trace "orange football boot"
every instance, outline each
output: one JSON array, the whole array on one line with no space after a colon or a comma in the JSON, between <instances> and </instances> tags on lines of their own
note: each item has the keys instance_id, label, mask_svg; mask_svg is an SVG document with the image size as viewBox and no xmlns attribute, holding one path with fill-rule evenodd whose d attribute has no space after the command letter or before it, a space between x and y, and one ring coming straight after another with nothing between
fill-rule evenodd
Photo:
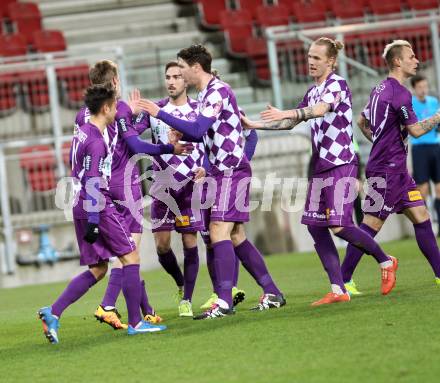
<instances>
[{"instance_id":1,"label":"orange football boot","mask_svg":"<svg viewBox=\"0 0 440 383\"><path fill-rule=\"evenodd\" d=\"M381 270L382 274L381 279L382 279L381 288L382 295L386 295L390 293L395 286L396 282L396 272L398 268L398 260L394 257L390 256L391 259L393 263L392 266L386 267L388 268L382 268Z\"/></svg>"},{"instance_id":2,"label":"orange football boot","mask_svg":"<svg viewBox=\"0 0 440 383\"><path fill-rule=\"evenodd\" d=\"M321 299L312 303L311 305L314 306L320 306L320 305L336 303L342 302L346 302L350 301L350 295L347 293L340 295L331 292L329 293L328 293Z\"/></svg>"}]
</instances>

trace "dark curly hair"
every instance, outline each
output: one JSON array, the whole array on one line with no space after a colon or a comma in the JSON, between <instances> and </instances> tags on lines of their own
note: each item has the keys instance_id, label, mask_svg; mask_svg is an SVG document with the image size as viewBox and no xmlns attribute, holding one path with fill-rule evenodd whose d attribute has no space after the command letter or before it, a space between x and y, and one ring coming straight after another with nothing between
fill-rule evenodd
<instances>
[{"instance_id":1,"label":"dark curly hair","mask_svg":"<svg viewBox=\"0 0 440 383\"><path fill-rule=\"evenodd\" d=\"M211 73L211 69L212 57L210 53L206 48L206 47L200 44L196 44L198 45L193 45L187 48L182 49L178 52L177 57L185 61L189 66L193 66L194 64L199 63L203 70L207 73Z\"/></svg>"}]
</instances>

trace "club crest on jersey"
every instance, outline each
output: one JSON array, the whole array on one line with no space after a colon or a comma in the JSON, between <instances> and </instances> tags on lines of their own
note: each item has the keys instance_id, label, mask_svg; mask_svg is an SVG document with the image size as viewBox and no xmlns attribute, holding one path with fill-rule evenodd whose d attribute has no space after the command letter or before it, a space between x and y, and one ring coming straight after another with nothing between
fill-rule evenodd
<instances>
[{"instance_id":1,"label":"club crest on jersey","mask_svg":"<svg viewBox=\"0 0 440 383\"><path fill-rule=\"evenodd\" d=\"M212 105L213 112L213 116L217 116L219 114L222 107L222 101L218 101L216 104Z\"/></svg>"},{"instance_id":2,"label":"club crest on jersey","mask_svg":"<svg viewBox=\"0 0 440 383\"><path fill-rule=\"evenodd\" d=\"M181 112L177 109L176 109L172 111L171 114L172 115L176 117L180 117L178 118L182 117L182 116Z\"/></svg>"},{"instance_id":3,"label":"club crest on jersey","mask_svg":"<svg viewBox=\"0 0 440 383\"><path fill-rule=\"evenodd\" d=\"M79 142L84 143L88 137L86 133L81 130L80 130L78 125L75 125L74 135L78 140Z\"/></svg>"},{"instance_id":4,"label":"club crest on jersey","mask_svg":"<svg viewBox=\"0 0 440 383\"><path fill-rule=\"evenodd\" d=\"M187 116L188 121L195 121L197 118L197 113L195 111L191 111Z\"/></svg>"}]
</instances>

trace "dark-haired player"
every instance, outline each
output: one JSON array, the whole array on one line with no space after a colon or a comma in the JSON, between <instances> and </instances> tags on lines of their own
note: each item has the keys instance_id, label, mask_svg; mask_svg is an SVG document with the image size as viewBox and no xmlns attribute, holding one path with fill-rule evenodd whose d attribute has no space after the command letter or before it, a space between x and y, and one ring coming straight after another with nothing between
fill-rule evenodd
<instances>
[{"instance_id":1,"label":"dark-haired player","mask_svg":"<svg viewBox=\"0 0 440 383\"><path fill-rule=\"evenodd\" d=\"M139 270L139 256L135 242L127 229L120 223L123 219L115 207L108 190L108 180L111 174L111 154L103 136L108 125L113 123L116 115L116 92L112 87L94 86L88 88L85 97L85 103L90 113L89 122L76 129L71 148L72 176L78 180L80 188L77 192L73 212L75 229L80 252L80 264L89 268L89 269L71 280L66 289L51 306L40 309L38 313L42 321L45 335L51 343L58 343L59 319L65 309L80 298L94 285L105 276L108 268L109 257L117 256L123 265L122 274L122 289L127 305L129 321L128 335L165 330L165 326L154 325L142 320L139 304L141 300L141 284Z\"/></svg>"},{"instance_id":2,"label":"dark-haired player","mask_svg":"<svg viewBox=\"0 0 440 383\"><path fill-rule=\"evenodd\" d=\"M123 201L115 203L118 210L124 219L121 223L126 226L134 239L138 249L143 229L142 224L143 211L134 204L141 199L141 188L139 178L139 170L135 161L131 159L132 155L139 153L154 155L169 153L182 153L186 151L186 146L180 144L172 145L153 145L140 139L138 131L132 122L133 117L131 108L135 108L135 104L130 106L125 102L119 99L120 95L120 83L117 65L110 60L101 60L92 66L89 73L91 84L107 84L115 89L118 98L117 107L116 121L108 126L104 134L105 139L112 157L111 168L111 175L109 188L111 197L114 201ZM123 329L127 326L121 322L119 314L115 306L122 287L122 264L115 258L107 287L102 301L95 312L95 317L102 322L107 323L115 329ZM143 294L141 306L145 319L152 323L161 323L161 317L157 315L149 303L147 293ZM90 112L85 105L78 113L76 119L76 127L88 121ZM141 290L145 291L145 284L143 280ZM133 171L126 171L129 167Z\"/></svg>"},{"instance_id":3,"label":"dark-haired player","mask_svg":"<svg viewBox=\"0 0 440 383\"><path fill-rule=\"evenodd\" d=\"M214 182L213 195L214 199L209 214L209 228L215 265L218 299L212 307L193 319L205 319L222 317L234 313L233 308L232 287L234 276L235 255L237 255L246 269L263 289L263 295L255 309L262 310L282 307L285 303L285 299L273 281L262 256L252 243L246 239L234 248L233 235L243 228L243 223L249 221L249 190L251 175L251 169L244 153L244 140L240 118L240 114L235 95L230 86L212 75L211 70L212 57L205 47L197 44L180 51L177 56L182 75L187 84L195 86L198 91L198 115L195 121L188 121L175 117L161 109L154 103L148 100L141 101L139 105L151 115L156 117L183 134L183 141L203 141L210 164L210 177Z\"/></svg>"}]
</instances>

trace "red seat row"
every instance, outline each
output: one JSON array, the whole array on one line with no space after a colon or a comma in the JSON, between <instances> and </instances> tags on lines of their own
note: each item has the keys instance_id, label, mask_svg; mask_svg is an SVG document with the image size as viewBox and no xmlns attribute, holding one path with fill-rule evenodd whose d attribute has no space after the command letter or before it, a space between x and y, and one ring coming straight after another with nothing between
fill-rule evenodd
<instances>
[{"instance_id":1,"label":"red seat row","mask_svg":"<svg viewBox=\"0 0 440 383\"><path fill-rule=\"evenodd\" d=\"M366 9L374 15L381 15L401 12L403 7L415 10L422 10L438 8L440 4L438 0L404 0L406 1L394 0L381 1L373 0L340 0L336 1L314 0L278 0L278 5L282 7L284 13L283 18L291 17L301 23L325 21L329 13L338 18L353 18L365 16ZM227 4L228 0L197 0L202 27L211 28L219 28L221 24L221 15L222 11L228 10ZM263 18L271 18L272 13L279 13L275 8L266 6L264 0L236 0L237 9L245 10L251 15L252 19L260 23L261 21L261 13L265 14ZM283 22L278 25L285 24Z\"/></svg>"},{"instance_id":2,"label":"red seat row","mask_svg":"<svg viewBox=\"0 0 440 383\"><path fill-rule=\"evenodd\" d=\"M35 145L33 146L26 147L20 150L20 166L25 172L25 176L26 182L31 191L36 192L45 192L53 190L56 188L56 160L54 147L50 145ZM70 169L69 162L70 142L65 142L62 146L62 153L63 161L67 168Z\"/></svg>"},{"instance_id":3,"label":"red seat row","mask_svg":"<svg viewBox=\"0 0 440 383\"><path fill-rule=\"evenodd\" d=\"M41 14L37 4L31 3L13 2L6 0L7 1L2 0L2 11L3 16L11 21L14 27L15 32L22 34L26 40L27 44L33 44L33 35L35 31L42 29Z\"/></svg>"},{"instance_id":4,"label":"red seat row","mask_svg":"<svg viewBox=\"0 0 440 383\"><path fill-rule=\"evenodd\" d=\"M30 71L4 74L0 74L0 116L4 116L12 113L17 109L18 103L18 99L21 97L24 110L33 113L45 112L49 110L50 103L48 83L45 70L34 70ZM76 109L80 107L83 103L83 94L89 83L89 79L88 75L89 69L88 64L58 68L57 67L56 71L60 93L60 103L67 108Z\"/></svg>"},{"instance_id":5,"label":"red seat row","mask_svg":"<svg viewBox=\"0 0 440 383\"><path fill-rule=\"evenodd\" d=\"M17 95L23 95L23 106L25 110L33 112L39 112L48 110L49 104L49 94L46 74L44 70L36 70L32 71L6 74L1 75L0 96L0 115L4 115L15 111L17 104ZM88 64L59 68L56 70L61 93L60 91L61 102L65 107L74 109L79 107L82 103L84 89L89 85L88 68ZM63 35L61 31L53 30L41 30L34 31L32 37L34 46L37 52L44 53L64 51L66 48L66 43ZM0 56L24 56L27 52L27 45L24 36L20 34L0 36Z\"/></svg>"}]
</instances>

